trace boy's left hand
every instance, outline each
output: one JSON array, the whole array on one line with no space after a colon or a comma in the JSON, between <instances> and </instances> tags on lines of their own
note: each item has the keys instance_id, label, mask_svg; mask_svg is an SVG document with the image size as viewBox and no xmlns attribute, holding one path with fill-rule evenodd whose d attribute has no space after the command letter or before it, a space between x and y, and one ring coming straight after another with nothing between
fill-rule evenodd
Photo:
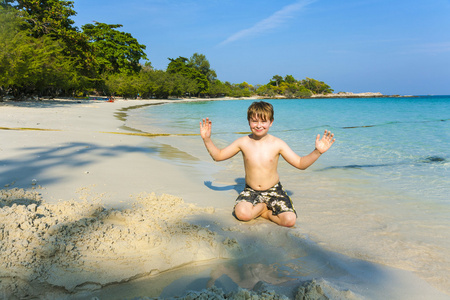
<instances>
[{"instance_id":1,"label":"boy's left hand","mask_svg":"<svg viewBox=\"0 0 450 300\"><path fill-rule=\"evenodd\" d=\"M315 149L317 149L320 153L321 154L325 153L331 146L335 141L334 136L334 134L329 131L325 130L323 137L320 140L320 134L317 135L315 143Z\"/></svg>"}]
</instances>

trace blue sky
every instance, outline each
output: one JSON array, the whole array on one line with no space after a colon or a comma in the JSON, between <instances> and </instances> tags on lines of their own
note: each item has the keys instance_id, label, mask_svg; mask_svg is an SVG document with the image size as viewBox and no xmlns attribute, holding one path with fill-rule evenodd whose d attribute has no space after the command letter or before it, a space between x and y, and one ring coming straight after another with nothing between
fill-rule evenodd
<instances>
[{"instance_id":1,"label":"blue sky","mask_svg":"<svg viewBox=\"0 0 450 300\"><path fill-rule=\"evenodd\" d=\"M221 81L240 83L244 81L254 85L268 83L274 75L292 75L299 80L308 77L323 81L337 92L376 92L407 95L450 94L450 0L344 0L340 1L326 0L197 0L73 0L77 16L73 17L76 27L95 21L111 24L123 24L120 30L130 33L142 44L147 45L146 54L155 69L167 69L168 58L189 57L196 52L205 55Z\"/></svg>"}]
</instances>

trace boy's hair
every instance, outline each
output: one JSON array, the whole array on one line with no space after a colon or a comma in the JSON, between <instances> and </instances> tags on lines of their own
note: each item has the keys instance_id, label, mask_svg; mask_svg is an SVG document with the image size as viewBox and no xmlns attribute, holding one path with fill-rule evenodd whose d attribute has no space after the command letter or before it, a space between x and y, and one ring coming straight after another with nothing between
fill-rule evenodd
<instances>
[{"instance_id":1,"label":"boy's hair","mask_svg":"<svg viewBox=\"0 0 450 300\"><path fill-rule=\"evenodd\" d=\"M253 102L249 107L247 113L247 118L249 122L252 117L259 117L261 120L266 121L268 120L273 121L274 119L274 113L273 106L269 103L262 101L258 101L260 102Z\"/></svg>"}]
</instances>

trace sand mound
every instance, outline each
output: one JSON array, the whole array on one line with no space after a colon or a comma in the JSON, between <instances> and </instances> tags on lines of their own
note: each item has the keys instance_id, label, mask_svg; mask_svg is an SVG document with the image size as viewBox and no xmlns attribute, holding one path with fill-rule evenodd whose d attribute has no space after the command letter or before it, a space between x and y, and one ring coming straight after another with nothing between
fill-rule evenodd
<instances>
[{"instance_id":1,"label":"sand mound","mask_svg":"<svg viewBox=\"0 0 450 300\"><path fill-rule=\"evenodd\" d=\"M184 203L182 199L169 195L141 194L135 197L132 208L123 210L107 209L97 201L64 201L57 204L49 204L44 202L36 191L27 191L20 189L0 190L0 250L2 254L0 260L0 295L22 297L38 294L52 287L59 287L63 290L71 292L96 289L109 283L126 281L137 277L160 272L198 261L229 257L231 251L237 249L237 244L216 234L205 228L185 222L183 218L189 215L200 213L212 213L213 209L195 207Z\"/></svg>"},{"instance_id":2,"label":"sand mound","mask_svg":"<svg viewBox=\"0 0 450 300\"><path fill-rule=\"evenodd\" d=\"M220 288L215 286L199 291L188 291L183 297L165 298L164 300L172 300L176 299L183 300L193 300L212 299L223 300L227 299L242 300L248 299L255 300L287 300L291 299L300 300L326 300L330 299L343 300L359 300L362 298L348 290L341 291L333 287L324 280L309 280L298 283L294 282L286 286L278 285L272 285L262 281L256 284L253 290L249 290L240 288L236 291L226 293ZM140 297L139 300L163 300L162 298L158 298Z\"/></svg>"}]
</instances>

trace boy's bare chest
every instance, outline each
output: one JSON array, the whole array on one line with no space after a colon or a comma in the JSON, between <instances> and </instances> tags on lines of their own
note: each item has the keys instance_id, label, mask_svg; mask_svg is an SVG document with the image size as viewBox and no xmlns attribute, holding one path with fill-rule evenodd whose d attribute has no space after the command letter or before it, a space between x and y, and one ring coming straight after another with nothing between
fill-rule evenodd
<instances>
[{"instance_id":1,"label":"boy's bare chest","mask_svg":"<svg viewBox=\"0 0 450 300\"><path fill-rule=\"evenodd\" d=\"M276 148L269 144L259 145L258 144L254 145L250 144L245 147L242 151L245 162L252 165L256 164L257 165L265 165L276 164L278 160L279 152Z\"/></svg>"}]
</instances>

